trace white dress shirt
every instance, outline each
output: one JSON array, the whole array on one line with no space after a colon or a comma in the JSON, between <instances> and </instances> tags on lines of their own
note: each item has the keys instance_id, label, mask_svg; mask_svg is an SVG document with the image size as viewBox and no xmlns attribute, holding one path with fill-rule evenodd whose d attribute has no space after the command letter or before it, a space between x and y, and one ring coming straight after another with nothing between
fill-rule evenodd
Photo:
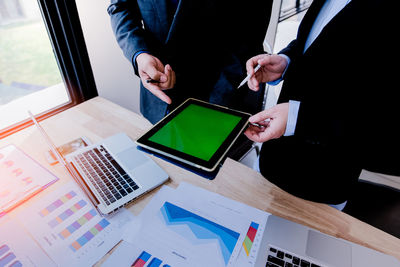
<instances>
[{"instance_id":1,"label":"white dress shirt","mask_svg":"<svg viewBox=\"0 0 400 267\"><path fill-rule=\"evenodd\" d=\"M326 25L352 0L326 0L314 22L306 41L303 53L307 52L306 51L319 35ZM297 121L299 106L300 108L300 101L289 100L289 106L288 119L284 136L289 136L294 135L295 130Z\"/></svg>"}]
</instances>

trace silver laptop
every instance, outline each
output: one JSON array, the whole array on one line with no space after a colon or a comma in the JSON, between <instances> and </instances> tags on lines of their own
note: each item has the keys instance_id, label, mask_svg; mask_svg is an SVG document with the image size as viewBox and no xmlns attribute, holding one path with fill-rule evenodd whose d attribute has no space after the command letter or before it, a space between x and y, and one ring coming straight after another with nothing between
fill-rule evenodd
<instances>
[{"instance_id":1,"label":"silver laptop","mask_svg":"<svg viewBox=\"0 0 400 267\"><path fill-rule=\"evenodd\" d=\"M86 193L99 212L103 214L109 214L147 192L167 181L169 177L167 173L163 170L149 157L142 152L138 150L135 144L126 134L122 133L117 134L105 139L98 143L84 147L63 157L44 130L38 123L30 111L29 114L57 158L68 170L77 182Z\"/></svg>"},{"instance_id":2,"label":"silver laptop","mask_svg":"<svg viewBox=\"0 0 400 267\"><path fill-rule=\"evenodd\" d=\"M307 227L270 214L267 222L260 249L255 266L264 266L271 267L282 266L286 267L301 266L316 267L320 266L339 267L375 267L382 266L389 267L400 266L400 262L393 257L359 245L352 243L348 241L327 235Z\"/></svg>"}]
</instances>

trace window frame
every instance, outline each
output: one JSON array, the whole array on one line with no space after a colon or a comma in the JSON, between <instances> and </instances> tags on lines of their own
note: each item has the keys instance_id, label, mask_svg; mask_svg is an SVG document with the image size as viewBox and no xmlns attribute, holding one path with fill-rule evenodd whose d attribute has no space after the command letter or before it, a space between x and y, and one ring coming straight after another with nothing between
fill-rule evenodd
<instances>
[{"instance_id":1,"label":"window frame","mask_svg":"<svg viewBox=\"0 0 400 267\"><path fill-rule=\"evenodd\" d=\"M45 119L85 101L94 97L98 96L94 76L91 67L77 8L75 1L67 0L38 0L39 7L54 53L65 87L70 97L70 102L37 115L38 122ZM0 139L10 135L34 124L29 118L8 127L0 130Z\"/></svg>"}]
</instances>

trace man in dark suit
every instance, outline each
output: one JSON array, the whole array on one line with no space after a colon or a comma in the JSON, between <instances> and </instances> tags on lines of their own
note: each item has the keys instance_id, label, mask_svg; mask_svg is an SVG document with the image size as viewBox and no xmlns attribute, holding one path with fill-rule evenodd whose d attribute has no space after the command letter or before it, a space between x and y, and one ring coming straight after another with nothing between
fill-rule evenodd
<instances>
[{"instance_id":1,"label":"man in dark suit","mask_svg":"<svg viewBox=\"0 0 400 267\"><path fill-rule=\"evenodd\" d=\"M246 87L236 90L237 86L246 75L245 63L248 58L263 52L263 42L269 21L272 4L271 0L234 1L222 0L217 1L207 0L201 1L187 0L111 0L111 4L108 8L116 38L126 57L132 62L136 74L141 78L140 105L141 113L154 124L187 98L192 97L218 104L245 111L255 113L261 110L264 94L263 90L256 92L251 91Z\"/></svg>"},{"instance_id":2,"label":"man in dark suit","mask_svg":"<svg viewBox=\"0 0 400 267\"><path fill-rule=\"evenodd\" d=\"M247 63L247 71L253 75L248 84L251 89L258 90L258 82L284 81L277 105L250 118L250 122L257 122L263 126L252 126L246 131L246 135L255 142L263 142L259 163L261 173L269 180L288 192L306 199L331 204L344 203L350 195L362 169L400 175L400 167L395 156L400 148L396 122L399 116L395 86L396 73L397 53L390 49L395 42L392 30L396 17L391 14L390 1L380 0L314 0L301 23L298 31L297 38L277 55L261 55L251 58ZM253 69L259 63L262 67L255 75Z\"/></svg>"}]
</instances>

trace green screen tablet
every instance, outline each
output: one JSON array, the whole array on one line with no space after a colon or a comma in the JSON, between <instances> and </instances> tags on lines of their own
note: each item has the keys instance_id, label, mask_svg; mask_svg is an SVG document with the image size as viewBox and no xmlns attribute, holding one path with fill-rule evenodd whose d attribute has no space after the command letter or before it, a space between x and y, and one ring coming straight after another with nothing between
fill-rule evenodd
<instances>
[{"instance_id":1,"label":"green screen tablet","mask_svg":"<svg viewBox=\"0 0 400 267\"><path fill-rule=\"evenodd\" d=\"M242 132L247 124L250 114L230 109L194 99L189 99L172 112L141 137L137 140L137 144L143 147L174 159L207 171L213 171L236 139Z\"/></svg>"}]
</instances>

